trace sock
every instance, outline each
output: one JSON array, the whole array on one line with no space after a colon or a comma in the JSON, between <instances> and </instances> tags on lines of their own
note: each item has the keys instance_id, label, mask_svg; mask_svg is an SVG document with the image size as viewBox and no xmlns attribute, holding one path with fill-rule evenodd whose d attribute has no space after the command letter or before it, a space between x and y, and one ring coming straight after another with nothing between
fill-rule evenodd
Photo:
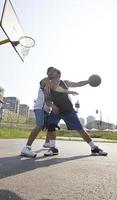
<instances>
[{"instance_id":1,"label":"sock","mask_svg":"<svg viewBox=\"0 0 117 200\"><path fill-rule=\"evenodd\" d=\"M55 147L55 143L56 141L54 140L50 140L50 147Z\"/></svg>"},{"instance_id":2,"label":"sock","mask_svg":"<svg viewBox=\"0 0 117 200\"><path fill-rule=\"evenodd\" d=\"M45 145L50 145L50 142L45 142Z\"/></svg>"},{"instance_id":3,"label":"sock","mask_svg":"<svg viewBox=\"0 0 117 200\"><path fill-rule=\"evenodd\" d=\"M31 145L26 145L26 147L30 150L31 149Z\"/></svg>"},{"instance_id":4,"label":"sock","mask_svg":"<svg viewBox=\"0 0 117 200\"><path fill-rule=\"evenodd\" d=\"M95 145L96 146L93 141L92 141L88 143L92 150L95 149Z\"/></svg>"}]
</instances>

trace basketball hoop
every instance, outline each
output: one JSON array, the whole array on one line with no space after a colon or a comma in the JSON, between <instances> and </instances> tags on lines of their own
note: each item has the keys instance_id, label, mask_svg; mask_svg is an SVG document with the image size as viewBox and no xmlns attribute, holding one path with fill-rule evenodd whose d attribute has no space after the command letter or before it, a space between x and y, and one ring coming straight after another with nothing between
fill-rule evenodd
<instances>
[{"instance_id":1,"label":"basketball hoop","mask_svg":"<svg viewBox=\"0 0 117 200\"><path fill-rule=\"evenodd\" d=\"M25 48L31 48L35 46L35 40L31 37L27 36L23 36L21 37L20 37L18 41L12 41L12 44L15 46L20 45Z\"/></svg>"},{"instance_id":2,"label":"basketball hoop","mask_svg":"<svg viewBox=\"0 0 117 200\"><path fill-rule=\"evenodd\" d=\"M25 56L28 55L30 48L34 46L35 44L35 40L31 37L24 33L22 26L16 12L14 7L11 2L11 0L4 0L4 3L1 16L0 17L0 26L5 34L7 38L1 41L0 40L0 45L6 44L10 42L13 47L18 55L19 55L22 61L24 61ZM26 49L27 47L27 51Z\"/></svg>"},{"instance_id":3,"label":"basketball hoop","mask_svg":"<svg viewBox=\"0 0 117 200\"><path fill-rule=\"evenodd\" d=\"M29 53L30 48L34 47L35 43L35 40L31 37L27 36L23 36L21 37L20 37L18 41L12 41L12 45L18 47L16 48L20 48L21 53L23 57L24 59L26 55L27 56Z\"/></svg>"}]
</instances>

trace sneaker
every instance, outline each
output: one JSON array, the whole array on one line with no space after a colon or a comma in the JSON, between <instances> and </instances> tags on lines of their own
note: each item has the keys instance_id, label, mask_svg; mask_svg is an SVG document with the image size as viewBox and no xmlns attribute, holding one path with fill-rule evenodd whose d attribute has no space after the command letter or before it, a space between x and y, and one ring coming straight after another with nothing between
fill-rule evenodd
<instances>
[{"instance_id":1,"label":"sneaker","mask_svg":"<svg viewBox=\"0 0 117 200\"><path fill-rule=\"evenodd\" d=\"M107 154L109 153L105 152L97 146L96 145L95 149L91 150L92 155L106 156L109 155Z\"/></svg>"},{"instance_id":2,"label":"sneaker","mask_svg":"<svg viewBox=\"0 0 117 200\"><path fill-rule=\"evenodd\" d=\"M46 148L50 148L50 144L48 143L46 143L42 145L44 146L42 147Z\"/></svg>"},{"instance_id":3,"label":"sneaker","mask_svg":"<svg viewBox=\"0 0 117 200\"><path fill-rule=\"evenodd\" d=\"M51 147L45 154L44 152L44 156L51 156L58 155L58 149L54 147Z\"/></svg>"},{"instance_id":4,"label":"sneaker","mask_svg":"<svg viewBox=\"0 0 117 200\"><path fill-rule=\"evenodd\" d=\"M32 158L36 157L37 154L32 151L31 148L27 147L24 147L21 151L21 156L30 157L34 157Z\"/></svg>"}]
</instances>

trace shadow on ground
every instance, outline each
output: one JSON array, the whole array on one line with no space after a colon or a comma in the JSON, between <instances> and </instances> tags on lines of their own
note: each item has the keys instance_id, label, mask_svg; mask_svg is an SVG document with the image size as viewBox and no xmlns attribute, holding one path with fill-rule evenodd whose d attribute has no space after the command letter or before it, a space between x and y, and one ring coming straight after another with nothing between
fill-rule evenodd
<instances>
[{"instance_id":1,"label":"shadow on ground","mask_svg":"<svg viewBox=\"0 0 117 200\"><path fill-rule=\"evenodd\" d=\"M34 158L29 158L21 157L20 155L18 156L6 157L0 158L0 179L15 175L26 172L32 170L36 169L37 168L48 167L52 165L62 164L60 163L62 163L71 161L81 159L92 156L90 155L81 155L68 157L60 158L55 156L49 157L43 157L45 156Z\"/></svg>"},{"instance_id":2,"label":"shadow on ground","mask_svg":"<svg viewBox=\"0 0 117 200\"><path fill-rule=\"evenodd\" d=\"M3 200L26 200L20 197L15 193L11 191L7 190L0 190L0 199Z\"/></svg>"}]
</instances>

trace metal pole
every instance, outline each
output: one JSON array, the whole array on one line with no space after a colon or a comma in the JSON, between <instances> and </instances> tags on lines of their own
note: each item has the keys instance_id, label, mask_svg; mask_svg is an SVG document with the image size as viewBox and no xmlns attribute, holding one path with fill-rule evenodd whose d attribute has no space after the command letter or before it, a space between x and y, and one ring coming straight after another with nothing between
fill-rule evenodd
<instances>
[{"instance_id":1,"label":"metal pole","mask_svg":"<svg viewBox=\"0 0 117 200\"><path fill-rule=\"evenodd\" d=\"M11 41L9 39L5 39L5 40L0 41L0 45L6 44L7 43Z\"/></svg>"},{"instance_id":2,"label":"metal pole","mask_svg":"<svg viewBox=\"0 0 117 200\"><path fill-rule=\"evenodd\" d=\"M100 113L100 130L102 127L102 111L98 112Z\"/></svg>"}]
</instances>

